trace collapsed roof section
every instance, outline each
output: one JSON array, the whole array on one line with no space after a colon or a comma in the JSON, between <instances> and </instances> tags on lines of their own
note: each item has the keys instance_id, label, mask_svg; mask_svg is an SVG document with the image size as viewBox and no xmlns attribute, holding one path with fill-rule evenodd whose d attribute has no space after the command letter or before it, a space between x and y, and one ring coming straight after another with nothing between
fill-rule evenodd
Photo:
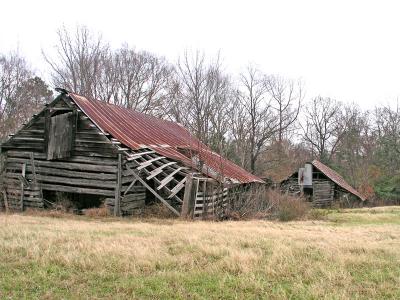
<instances>
[{"instance_id":1,"label":"collapsed roof section","mask_svg":"<svg viewBox=\"0 0 400 300\"><path fill-rule=\"evenodd\" d=\"M208 147L196 138L191 135L188 130L178 123L157 118L149 115L94 99L89 99L83 96L69 92L65 92L72 100L93 123L102 131L109 134L121 143L133 150L137 150L145 148L150 148L161 155L180 162L186 166L196 169L205 175L221 182L226 182L240 184L255 182L264 183L261 179L214 152Z\"/></svg>"}]
</instances>

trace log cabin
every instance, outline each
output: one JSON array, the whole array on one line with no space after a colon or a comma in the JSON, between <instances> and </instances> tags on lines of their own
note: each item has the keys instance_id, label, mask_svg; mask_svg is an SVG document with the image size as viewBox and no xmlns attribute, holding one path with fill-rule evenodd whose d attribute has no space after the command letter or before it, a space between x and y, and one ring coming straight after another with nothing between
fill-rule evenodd
<instances>
[{"instance_id":1,"label":"log cabin","mask_svg":"<svg viewBox=\"0 0 400 300\"><path fill-rule=\"evenodd\" d=\"M288 193L294 195L302 195L312 203L312 206L323 208L330 207L336 203L346 207L358 206L364 203L366 199L361 193L354 188L339 174L318 160L314 160L311 162L306 163L304 167L300 168L285 179L280 182L280 188L282 192Z\"/></svg>"},{"instance_id":2,"label":"log cabin","mask_svg":"<svg viewBox=\"0 0 400 300\"><path fill-rule=\"evenodd\" d=\"M263 181L215 152L190 134L182 125L84 96L58 88L59 95L40 112L32 117L30 121L1 145L3 164L1 183L3 198L3 205L12 210L23 210L29 207L42 209L52 205L51 197L56 192L71 194L79 201L95 198L111 210L115 216L130 215L142 208L152 199L161 202L175 215L194 218L222 218L225 213L230 192L244 186L263 184Z\"/></svg>"}]
</instances>

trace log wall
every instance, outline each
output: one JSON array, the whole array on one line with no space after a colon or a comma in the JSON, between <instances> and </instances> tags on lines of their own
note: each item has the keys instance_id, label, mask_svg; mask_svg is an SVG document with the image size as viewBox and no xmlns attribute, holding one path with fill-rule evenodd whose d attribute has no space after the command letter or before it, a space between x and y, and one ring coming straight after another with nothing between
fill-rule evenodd
<instances>
[{"instance_id":1,"label":"log wall","mask_svg":"<svg viewBox=\"0 0 400 300\"><path fill-rule=\"evenodd\" d=\"M4 172L2 177L3 187L6 192L9 208L19 210L28 207L44 207L43 200L41 196L43 190L73 193L92 194L107 197L114 197L117 183L118 159L118 149L106 135L98 130L84 114L72 106L78 116L72 149L70 157L54 160L47 160L46 115L64 109L71 109L67 102L59 100L36 116L21 130L1 147L6 157L4 164ZM143 202L143 188L138 184L128 192L131 198L136 198ZM131 176L123 176L121 193L132 180ZM25 181L25 188L21 187ZM37 184L33 184L36 179Z\"/></svg>"}]
</instances>

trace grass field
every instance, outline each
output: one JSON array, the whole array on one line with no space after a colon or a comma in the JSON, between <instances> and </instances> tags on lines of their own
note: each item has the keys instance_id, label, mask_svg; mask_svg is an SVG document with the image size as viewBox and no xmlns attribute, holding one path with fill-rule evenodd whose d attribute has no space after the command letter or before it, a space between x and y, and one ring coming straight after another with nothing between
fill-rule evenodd
<instances>
[{"instance_id":1,"label":"grass field","mask_svg":"<svg viewBox=\"0 0 400 300\"><path fill-rule=\"evenodd\" d=\"M97 219L72 216L58 218L32 215L12 215L0 214L0 298L75 299L79 298L148 299L258 299L262 298L283 299L293 299L400 298L400 207L331 211L322 215L323 221L300 221L284 223L263 221L189 222L177 220Z\"/></svg>"}]
</instances>

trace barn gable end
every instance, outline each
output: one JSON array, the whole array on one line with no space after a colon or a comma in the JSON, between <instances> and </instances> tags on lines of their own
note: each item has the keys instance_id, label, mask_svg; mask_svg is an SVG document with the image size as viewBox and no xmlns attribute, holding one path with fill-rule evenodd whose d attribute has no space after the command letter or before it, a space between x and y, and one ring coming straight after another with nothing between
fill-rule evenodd
<instances>
[{"instance_id":1,"label":"barn gable end","mask_svg":"<svg viewBox=\"0 0 400 300\"><path fill-rule=\"evenodd\" d=\"M356 203L360 203L366 200L364 196L346 182L342 176L324 164L317 160L305 164L310 166L311 173L309 174L311 180L311 184L307 185L303 182L305 174L303 173L306 168L301 168L280 183L281 191L297 195L303 195L311 200L314 207L331 207L335 200L340 200L345 206L351 206Z\"/></svg>"}]
</instances>

